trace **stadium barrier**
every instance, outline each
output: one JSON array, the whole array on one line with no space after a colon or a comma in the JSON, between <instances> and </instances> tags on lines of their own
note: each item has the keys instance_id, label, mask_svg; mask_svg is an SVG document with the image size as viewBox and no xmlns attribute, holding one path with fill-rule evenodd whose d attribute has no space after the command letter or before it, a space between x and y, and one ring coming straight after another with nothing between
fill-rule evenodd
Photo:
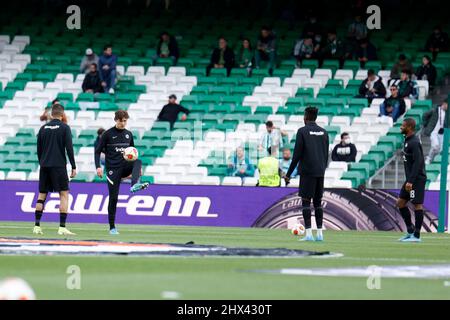
<instances>
[{"instance_id":1,"label":"stadium barrier","mask_svg":"<svg viewBox=\"0 0 450 320\"><path fill-rule=\"evenodd\" d=\"M124 224L239 227L287 228L294 225L301 216L301 201L297 195L297 190L292 188L275 188L211 186L153 185L146 191L130 195L128 184L122 184L117 211L117 222ZM395 205L398 190L354 189L326 189L323 200L325 227L329 229L346 230L379 230L400 231L406 229ZM108 192L106 184L98 183L71 183L71 190L68 222L91 223L107 223ZM0 211L0 221L34 221L34 208L38 193L38 182L22 181L0 181L0 193L3 199ZM439 201L439 191L427 191L425 199L426 211L424 225L425 230L434 233L437 229L437 222ZM45 208L43 221L59 221L58 212L59 198L58 194L49 194Z\"/></svg>"}]
</instances>

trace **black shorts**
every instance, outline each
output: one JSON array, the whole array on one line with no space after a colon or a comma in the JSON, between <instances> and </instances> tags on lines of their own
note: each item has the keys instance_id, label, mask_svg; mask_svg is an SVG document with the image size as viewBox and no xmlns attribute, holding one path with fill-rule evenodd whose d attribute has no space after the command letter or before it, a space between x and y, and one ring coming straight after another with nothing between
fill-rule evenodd
<instances>
[{"instance_id":1,"label":"black shorts","mask_svg":"<svg viewBox=\"0 0 450 320\"><path fill-rule=\"evenodd\" d=\"M68 191L69 189L69 181L66 167L40 167L39 184L39 193L46 193L53 192Z\"/></svg>"},{"instance_id":2,"label":"black shorts","mask_svg":"<svg viewBox=\"0 0 450 320\"><path fill-rule=\"evenodd\" d=\"M321 199L323 195L324 189L324 177L323 177L300 176L299 192L299 196L303 198L314 199Z\"/></svg>"},{"instance_id":3,"label":"black shorts","mask_svg":"<svg viewBox=\"0 0 450 320\"><path fill-rule=\"evenodd\" d=\"M423 204L424 202L426 184L426 180L419 180L414 183L411 192L407 192L405 189L406 181L403 185L400 192L399 198L409 201L414 204Z\"/></svg>"}]
</instances>

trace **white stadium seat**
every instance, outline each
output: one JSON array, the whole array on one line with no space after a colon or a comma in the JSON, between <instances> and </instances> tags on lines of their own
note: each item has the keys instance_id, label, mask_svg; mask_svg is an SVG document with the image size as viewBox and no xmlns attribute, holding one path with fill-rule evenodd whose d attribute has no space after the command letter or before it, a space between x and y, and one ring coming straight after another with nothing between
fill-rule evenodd
<instances>
[{"instance_id":1,"label":"white stadium seat","mask_svg":"<svg viewBox=\"0 0 450 320\"><path fill-rule=\"evenodd\" d=\"M173 67L169 67L167 74L169 77L169 75L172 76L181 77L186 75L186 69L185 67L181 67L171 66Z\"/></svg>"},{"instance_id":2,"label":"white stadium seat","mask_svg":"<svg viewBox=\"0 0 450 320\"><path fill-rule=\"evenodd\" d=\"M25 172L14 171L10 171L6 176L6 180L10 180L25 181L27 177Z\"/></svg>"},{"instance_id":3,"label":"white stadium seat","mask_svg":"<svg viewBox=\"0 0 450 320\"><path fill-rule=\"evenodd\" d=\"M239 177L224 177L222 183L222 185L227 186L242 186L242 179Z\"/></svg>"}]
</instances>

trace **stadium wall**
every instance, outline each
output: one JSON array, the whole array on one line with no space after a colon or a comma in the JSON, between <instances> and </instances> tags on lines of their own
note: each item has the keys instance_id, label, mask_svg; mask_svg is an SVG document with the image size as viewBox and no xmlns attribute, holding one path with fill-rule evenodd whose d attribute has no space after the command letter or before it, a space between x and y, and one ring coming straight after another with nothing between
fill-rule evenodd
<instances>
[{"instance_id":1,"label":"stadium wall","mask_svg":"<svg viewBox=\"0 0 450 320\"><path fill-rule=\"evenodd\" d=\"M297 195L297 190L292 188L275 188L208 186L152 185L146 193L130 194L128 190L129 185L123 183L119 200L116 222L124 224L242 227L288 228L301 219L301 202ZM403 222L395 207L395 203L398 190L348 189L327 189L323 200L325 227L329 229L346 230L394 230L399 231L405 229ZM108 193L106 184L94 183L71 183L69 222L92 223L107 223L107 215ZM0 210L0 221L33 221L35 203L38 193L37 182L9 181L0 181L0 192L3 201ZM426 231L436 232L437 224L439 191L427 191L425 205L426 210L425 227ZM50 194L46 203L44 221L58 221L58 194Z\"/></svg>"}]
</instances>

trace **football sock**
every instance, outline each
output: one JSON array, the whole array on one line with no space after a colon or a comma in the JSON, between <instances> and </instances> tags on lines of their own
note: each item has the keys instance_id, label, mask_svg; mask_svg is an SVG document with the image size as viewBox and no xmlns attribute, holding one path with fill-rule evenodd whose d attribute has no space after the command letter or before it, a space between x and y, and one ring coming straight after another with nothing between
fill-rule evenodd
<instances>
[{"instance_id":1,"label":"football sock","mask_svg":"<svg viewBox=\"0 0 450 320\"><path fill-rule=\"evenodd\" d=\"M60 227L65 227L66 225L67 213L60 213Z\"/></svg>"},{"instance_id":2,"label":"football sock","mask_svg":"<svg viewBox=\"0 0 450 320\"><path fill-rule=\"evenodd\" d=\"M399 208L400 213L404 221L407 228L407 232L410 234L414 232L414 228L415 229L411 219L411 214L408 208L406 207L402 207L404 208Z\"/></svg>"},{"instance_id":3,"label":"football sock","mask_svg":"<svg viewBox=\"0 0 450 320\"><path fill-rule=\"evenodd\" d=\"M310 201L308 200L303 199L302 202L302 212L305 225L305 229L311 229L311 214Z\"/></svg>"},{"instance_id":4,"label":"football sock","mask_svg":"<svg viewBox=\"0 0 450 320\"><path fill-rule=\"evenodd\" d=\"M35 226L40 226L40 222L43 212L42 210L35 210Z\"/></svg>"},{"instance_id":5,"label":"football sock","mask_svg":"<svg viewBox=\"0 0 450 320\"><path fill-rule=\"evenodd\" d=\"M415 213L415 228L414 235L416 238L420 238L420 232L422 227L424 216L424 210L416 210Z\"/></svg>"},{"instance_id":6,"label":"football sock","mask_svg":"<svg viewBox=\"0 0 450 320\"><path fill-rule=\"evenodd\" d=\"M42 217L43 211L44 210L37 210L36 208L35 213L35 226L40 226L40 221ZM37 204L42 204L42 209L44 206L45 200L38 199L37 202Z\"/></svg>"},{"instance_id":7,"label":"football sock","mask_svg":"<svg viewBox=\"0 0 450 320\"><path fill-rule=\"evenodd\" d=\"M315 210L315 216L316 224L318 229L322 229L323 223L323 208L321 207L316 207Z\"/></svg>"},{"instance_id":8,"label":"football sock","mask_svg":"<svg viewBox=\"0 0 450 320\"><path fill-rule=\"evenodd\" d=\"M142 161L138 159L139 160L134 161L132 172L132 179L131 184L133 185L139 182L140 176L141 175Z\"/></svg>"}]
</instances>

